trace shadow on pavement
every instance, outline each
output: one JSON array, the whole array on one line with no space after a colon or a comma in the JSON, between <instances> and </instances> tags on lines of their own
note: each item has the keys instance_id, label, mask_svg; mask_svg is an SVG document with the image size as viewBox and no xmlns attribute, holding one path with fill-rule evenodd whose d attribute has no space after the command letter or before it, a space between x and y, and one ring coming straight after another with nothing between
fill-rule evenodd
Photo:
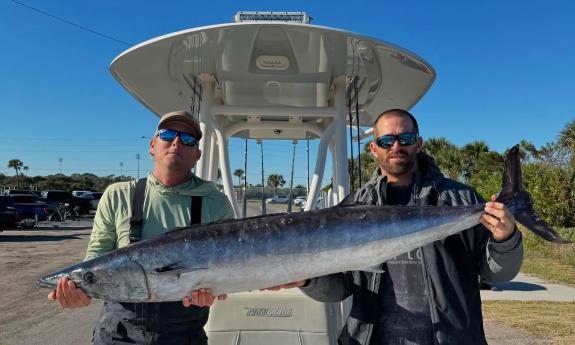
<instances>
[{"instance_id":1,"label":"shadow on pavement","mask_svg":"<svg viewBox=\"0 0 575 345\"><path fill-rule=\"evenodd\" d=\"M59 226L55 225L57 226L39 226L33 230L43 231L50 230L90 230L91 228L92 227L84 226Z\"/></svg>"},{"instance_id":2,"label":"shadow on pavement","mask_svg":"<svg viewBox=\"0 0 575 345\"><path fill-rule=\"evenodd\" d=\"M32 235L26 234L18 235L12 234L0 233L0 243L5 242L31 242L54 241L59 241L73 239L82 239L82 237L79 237L78 234L62 235Z\"/></svg>"},{"instance_id":3,"label":"shadow on pavement","mask_svg":"<svg viewBox=\"0 0 575 345\"><path fill-rule=\"evenodd\" d=\"M521 282L516 282L512 281L510 282L498 284L495 285L498 290L505 291L540 291L547 290L547 288L541 285L529 283Z\"/></svg>"}]
</instances>

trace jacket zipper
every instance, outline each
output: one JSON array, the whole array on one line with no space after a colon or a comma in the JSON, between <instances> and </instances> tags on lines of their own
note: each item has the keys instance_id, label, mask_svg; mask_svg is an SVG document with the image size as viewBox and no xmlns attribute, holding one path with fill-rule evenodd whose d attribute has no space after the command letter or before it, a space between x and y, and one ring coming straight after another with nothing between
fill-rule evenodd
<instances>
[{"instance_id":1,"label":"jacket zipper","mask_svg":"<svg viewBox=\"0 0 575 345\"><path fill-rule=\"evenodd\" d=\"M424 247L420 247L422 255L421 256L422 273L423 273L425 284L427 288L428 298L428 303L430 311L430 317L432 321L433 339L435 345L439 345L438 340L436 335L437 333L435 325L437 320L436 320L434 312L435 308L435 302L432 295L431 290L431 284L429 279L429 275L427 274L426 265L426 252ZM417 192L414 188L413 194L411 194L415 196ZM436 190L435 182L431 187ZM414 200L414 205L418 204ZM432 206L437 206L436 204Z\"/></svg>"},{"instance_id":2,"label":"jacket zipper","mask_svg":"<svg viewBox=\"0 0 575 345\"><path fill-rule=\"evenodd\" d=\"M363 342L363 345L369 345L369 344L373 330L373 324L369 325L368 326L366 336ZM370 291L375 292L375 291L378 286L376 287L376 275L379 273L373 273L372 276L371 287ZM380 275L383 274L385 273L380 273Z\"/></svg>"},{"instance_id":3,"label":"jacket zipper","mask_svg":"<svg viewBox=\"0 0 575 345\"><path fill-rule=\"evenodd\" d=\"M437 320L436 320L434 312L435 308L435 303L432 296L431 290L431 286L428 275L426 270L425 251L423 247L421 247L422 256L422 269L425 283L427 288L428 296L428 302L430 310L430 316L432 321L433 339L435 345L439 345L438 340L436 335L437 333L435 325Z\"/></svg>"}]
</instances>

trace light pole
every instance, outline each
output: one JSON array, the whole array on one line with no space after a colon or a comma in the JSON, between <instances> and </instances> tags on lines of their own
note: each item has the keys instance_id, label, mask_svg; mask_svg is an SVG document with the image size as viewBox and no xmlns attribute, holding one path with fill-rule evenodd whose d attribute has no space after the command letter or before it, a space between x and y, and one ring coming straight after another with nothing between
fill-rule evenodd
<instances>
[{"instance_id":1,"label":"light pole","mask_svg":"<svg viewBox=\"0 0 575 345\"><path fill-rule=\"evenodd\" d=\"M244 156L244 184L243 205L243 216L245 219L247 212L247 196L246 198L247 190L247 147L248 141L246 137L245 141Z\"/></svg>"},{"instance_id":2,"label":"light pole","mask_svg":"<svg viewBox=\"0 0 575 345\"><path fill-rule=\"evenodd\" d=\"M123 176L123 162L120 162L120 166L121 172L120 177Z\"/></svg>"},{"instance_id":3,"label":"light pole","mask_svg":"<svg viewBox=\"0 0 575 345\"><path fill-rule=\"evenodd\" d=\"M293 188L293 178L294 174L295 156L295 151L297 143L297 140L293 140L293 145L292 164L291 172L290 185L290 190L289 195L287 212L290 213L292 212L292 198L293 192L292 194Z\"/></svg>"},{"instance_id":4,"label":"light pole","mask_svg":"<svg viewBox=\"0 0 575 345\"><path fill-rule=\"evenodd\" d=\"M306 195L306 199L309 198L309 162L309 139L307 139L307 145L306 149L307 157L307 186Z\"/></svg>"},{"instance_id":5,"label":"light pole","mask_svg":"<svg viewBox=\"0 0 575 345\"><path fill-rule=\"evenodd\" d=\"M59 173L62 174L62 165L63 159L61 156L59 159Z\"/></svg>"},{"instance_id":6,"label":"light pole","mask_svg":"<svg viewBox=\"0 0 575 345\"><path fill-rule=\"evenodd\" d=\"M139 166L140 154L138 154L140 153L136 154L137 164L137 178L139 181L140 176L139 178L139 171L140 173Z\"/></svg>"},{"instance_id":7,"label":"light pole","mask_svg":"<svg viewBox=\"0 0 575 345\"><path fill-rule=\"evenodd\" d=\"M262 188L261 205L261 209L262 215L265 215L266 213L265 192L264 175L264 167L263 162L264 164L263 155L263 140L261 139L257 139L257 143L260 144L261 154L261 180Z\"/></svg>"}]
</instances>

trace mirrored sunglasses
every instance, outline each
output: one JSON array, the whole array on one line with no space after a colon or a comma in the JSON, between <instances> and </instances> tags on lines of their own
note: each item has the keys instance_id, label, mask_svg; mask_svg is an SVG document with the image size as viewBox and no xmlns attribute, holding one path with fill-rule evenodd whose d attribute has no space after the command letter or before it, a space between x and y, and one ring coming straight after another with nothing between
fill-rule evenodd
<instances>
[{"instance_id":1,"label":"mirrored sunglasses","mask_svg":"<svg viewBox=\"0 0 575 345\"><path fill-rule=\"evenodd\" d=\"M178 135L180 138L180 142L185 145L192 147L198 145L198 139L194 136L188 133L169 129L159 129L158 134L159 138L164 141L173 141Z\"/></svg>"},{"instance_id":2,"label":"mirrored sunglasses","mask_svg":"<svg viewBox=\"0 0 575 345\"><path fill-rule=\"evenodd\" d=\"M392 147L395 141L399 141L398 142L400 146L406 146L413 145L417 142L418 134L415 132L405 132L407 133L402 133L398 135L385 135L381 136L376 139L376 144L381 148L388 149Z\"/></svg>"}]
</instances>

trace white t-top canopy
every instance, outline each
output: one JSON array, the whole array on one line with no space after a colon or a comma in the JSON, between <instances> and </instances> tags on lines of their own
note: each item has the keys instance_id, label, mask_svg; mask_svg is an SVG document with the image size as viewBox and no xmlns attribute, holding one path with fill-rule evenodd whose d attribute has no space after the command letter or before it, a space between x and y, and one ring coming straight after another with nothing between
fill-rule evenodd
<instances>
[{"instance_id":1,"label":"white t-top canopy","mask_svg":"<svg viewBox=\"0 0 575 345\"><path fill-rule=\"evenodd\" d=\"M317 196L323 175L327 150L332 150L335 199L341 200L349 190L345 128L351 111L354 119L358 108L360 126L370 126L378 115L385 110L393 108L409 109L424 95L435 79L435 72L431 66L413 53L382 41L345 31L307 24L274 22L242 22L194 28L166 35L142 43L122 53L111 64L111 72L121 85L137 99L157 115L184 108L199 117L204 135L200 144L203 154L196 169L198 176L208 179L215 179L218 163L221 169L226 191L236 208L227 153L227 142L230 137L265 139L306 139L321 138L307 210Z\"/></svg>"},{"instance_id":2,"label":"white t-top canopy","mask_svg":"<svg viewBox=\"0 0 575 345\"><path fill-rule=\"evenodd\" d=\"M272 23L233 23L201 27L165 35L142 43L124 52L111 63L111 71L115 78L135 97L153 112L159 115L174 110L189 109L199 88L196 83L203 74L215 77L216 84L213 100L214 105L244 106L247 111L251 107L279 106L292 111L297 115L297 107L326 108L333 102L334 78L358 76L360 121L361 126L370 126L377 115L386 109L397 108L409 109L425 94L435 78L435 72L431 66L415 54L388 43L345 31L306 24ZM229 116L231 122L246 120L242 119ZM264 113L261 121L269 119Z\"/></svg>"}]
</instances>

